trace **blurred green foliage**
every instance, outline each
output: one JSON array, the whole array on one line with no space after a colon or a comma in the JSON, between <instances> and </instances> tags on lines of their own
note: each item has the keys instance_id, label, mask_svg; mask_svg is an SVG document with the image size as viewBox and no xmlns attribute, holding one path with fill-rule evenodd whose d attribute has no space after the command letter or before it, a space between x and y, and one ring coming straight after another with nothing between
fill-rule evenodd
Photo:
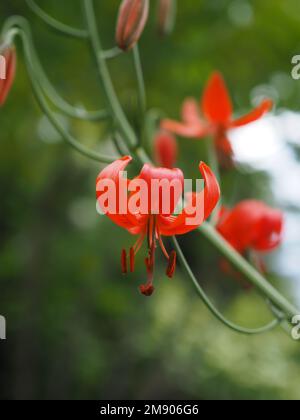
<instances>
[{"instance_id":1,"label":"blurred green foliage","mask_svg":"<svg viewBox=\"0 0 300 420\"><path fill-rule=\"evenodd\" d=\"M298 346L280 330L258 337L239 336L227 330L208 313L179 267L175 280L169 281L163 275L163 266L158 268L155 294L150 300L140 296L136 287L146 278L141 254L135 275L127 278L120 275L119 256L121 248L130 246L134 239L95 212L94 185L96 176L101 167L70 150L49 129L34 101L23 63L21 46L18 42L18 69L16 82L6 105L1 111L0 170L1 215L0 220L0 313L7 318L7 341L0 342L0 398L19 399L131 399L177 399L298 399L300 395L300 360ZM289 89L283 89L277 105L297 110L300 99L300 84L289 79L291 57L300 52L300 20L298 0L197 0L179 1L176 31L169 39L159 39L155 25L155 1L151 0L151 17L141 43L141 51L150 107L163 109L169 116L177 117L182 99L189 94L198 97L210 72L216 68L223 72L231 91L237 112L250 108L250 92L257 85L271 84L275 74L285 74ZM12 14L22 14L30 20L41 59L52 81L66 99L91 108L103 107L105 101L85 42L62 38L50 31L27 7L24 1L5 0L1 2L0 25ZM252 291L247 292L238 284L218 272L219 255L199 236L191 234L180 241L201 283L229 317L247 326L259 326L270 318L263 300ZM135 80L130 54L114 60L110 66L120 98L130 118L135 118ZM264 176L239 175L242 188L239 197L232 197L232 183L237 174L226 174L223 192L227 201L252 196L263 197L268 186ZM67 23L79 26L84 25L79 1L39 0L39 4L49 13ZM86 145L111 151L105 125L74 122L71 129ZM96 1L99 26L106 47L114 46L114 26L119 0ZM206 158L203 143L182 140L180 164L188 175L196 175L198 160ZM286 292L288 285L279 283L274 276L273 281Z\"/></svg>"}]
</instances>

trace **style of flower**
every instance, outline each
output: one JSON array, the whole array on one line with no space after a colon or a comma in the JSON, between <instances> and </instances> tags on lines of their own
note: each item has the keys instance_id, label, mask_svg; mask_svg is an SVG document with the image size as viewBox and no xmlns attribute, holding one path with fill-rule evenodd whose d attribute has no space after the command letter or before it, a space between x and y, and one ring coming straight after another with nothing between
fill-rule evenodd
<instances>
[{"instance_id":1,"label":"style of flower","mask_svg":"<svg viewBox=\"0 0 300 420\"><path fill-rule=\"evenodd\" d=\"M131 50L139 40L142 34L148 19L149 11L149 0L123 0L120 6L118 18L117 22L116 37L116 41L119 48L125 51Z\"/></svg>"},{"instance_id":2,"label":"style of flower","mask_svg":"<svg viewBox=\"0 0 300 420\"><path fill-rule=\"evenodd\" d=\"M4 58L6 70L5 68L5 77L4 79L0 78L0 106L3 106L6 100L12 86L15 77L16 67L16 52L14 47L8 47L2 54Z\"/></svg>"},{"instance_id":3,"label":"style of flower","mask_svg":"<svg viewBox=\"0 0 300 420\"><path fill-rule=\"evenodd\" d=\"M120 212L120 201L116 205L116 213L106 212L107 216L117 225L127 230L131 235L139 235L133 247L130 248L129 255L125 249L122 250L121 257L122 273L127 274L129 261L129 271L134 273L135 257L146 239L148 251L145 261L147 272L147 282L140 286L141 293L146 296L152 296L154 289L155 249L159 246L167 260L167 268L166 273L169 278L173 277L176 267L176 251L168 253L161 237L185 234L199 227L204 220L208 218L218 202L220 195L219 185L212 171L205 163L201 162L199 168L205 182L205 188L199 193L189 193L185 207L179 215L174 215L176 204L181 197L182 191L170 194L170 203L168 211L163 208L159 200L158 212L152 213L152 207L148 206L146 211L129 212L129 201L134 194L128 194L126 198L126 212ZM178 168L172 169L154 167L146 163L135 180L143 180L148 187L146 193L140 198L148 198L153 196L152 186L154 181L166 180L172 183L174 181L183 186L184 178L182 171ZM118 193L120 186L120 176L132 159L129 155L117 160L104 169L97 178L97 201L101 200L103 191L99 191L98 184L104 180L112 180ZM192 221L193 216L199 209L203 209L200 221ZM162 193L160 190L155 197L156 200L160 199Z\"/></svg>"},{"instance_id":4,"label":"style of flower","mask_svg":"<svg viewBox=\"0 0 300 420\"><path fill-rule=\"evenodd\" d=\"M233 116L232 102L229 93L222 76L219 72L214 72L211 76L205 88L200 107L195 99L189 98L184 101L182 109L182 123L168 119L162 121L161 127L182 137L200 139L207 136L212 136L214 140L215 146L220 162L224 166L228 166L232 161L233 152L232 147L228 138L228 131L252 123L260 118L272 108L273 104L272 100L268 99L263 100L259 106L246 115L236 119Z\"/></svg>"}]
</instances>

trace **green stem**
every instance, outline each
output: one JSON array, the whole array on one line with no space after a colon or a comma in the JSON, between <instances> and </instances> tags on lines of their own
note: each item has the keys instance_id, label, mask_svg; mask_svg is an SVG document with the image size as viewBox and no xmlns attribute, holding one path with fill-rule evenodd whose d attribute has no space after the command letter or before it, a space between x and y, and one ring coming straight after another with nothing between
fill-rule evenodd
<instances>
[{"instance_id":1,"label":"green stem","mask_svg":"<svg viewBox=\"0 0 300 420\"><path fill-rule=\"evenodd\" d=\"M33 12L43 20L46 24L57 32L62 34L65 35L73 37L82 39L86 39L88 36L87 31L80 29L74 28L70 26L60 22L51 16L46 13L36 4L34 0L26 0L27 4Z\"/></svg>"},{"instance_id":2,"label":"green stem","mask_svg":"<svg viewBox=\"0 0 300 420\"><path fill-rule=\"evenodd\" d=\"M146 95L144 79L143 73L140 56L139 49L138 45L135 45L133 49L134 65L137 78L138 94L138 103L141 117L141 121L144 122L145 118L146 110Z\"/></svg>"},{"instance_id":3,"label":"green stem","mask_svg":"<svg viewBox=\"0 0 300 420\"><path fill-rule=\"evenodd\" d=\"M295 315L300 314L300 311L278 292L270 283L229 244L209 223L205 222L198 230L214 247L218 249L227 260L240 272L245 275L248 281L252 284L280 310L290 319L294 317Z\"/></svg>"},{"instance_id":4,"label":"green stem","mask_svg":"<svg viewBox=\"0 0 300 420\"><path fill-rule=\"evenodd\" d=\"M137 143L136 135L128 121L119 101L114 88L110 75L106 61L102 56L103 51L98 31L94 10L93 0L82 0L83 3L89 37L90 42L98 70L100 80L104 89L110 110L112 115L114 115L116 122L129 147L135 147Z\"/></svg>"},{"instance_id":5,"label":"green stem","mask_svg":"<svg viewBox=\"0 0 300 420\"><path fill-rule=\"evenodd\" d=\"M177 251L178 256L186 271L188 275L192 281L195 287L197 292L206 306L213 314L217 319L232 330L236 332L248 335L252 335L261 334L274 329L280 324L280 319L275 319L266 325L262 327L254 329L246 328L239 326L225 318L221 313L214 305L201 287L191 269L183 253L181 248L178 243L177 239L173 236L173 242L175 247Z\"/></svg>"},{"instance_id":6,"label":"green stem","mask_svg":"<svg viewBox=\"0 0 300 420\"><path fill-rule=\"evenodd\" d=\"M118 132L115 132L112 137L113 142L117 150L120 154L121 156L125 156L129 154L129 152L126 148L126 147L123 142L121 137Z\"/></svg>"},{"instance_id":7,"label":"green stem","mask_svg":"<svg viewBox=\"0 0 300 420\"><path fill-rule=\"evenodd\" d=\"M33 40L31 31L27 20L21 16L13 16L7 20L4 26L3 31L6 38L6 43L11 42L12 35L10 34L14 31L13 27L21 28L26 33L28 41L30 45L30 57L33 68L34 67L36 75L39 79L40 84L45 94L57 109L69 117L91 121L99 121L107 119L111 116L109 114L106 110L92 111L87 111L83 109L77 108L71 105L60 96L49 80L42 66L36 51Z\"/></svg>"},{"instance_id":8,"label":"green stem","mask_svg":"<svg viewBox=\"0 0 300 420\"><path fill-rule=\"evenodd\" d=\"M99 54L101 54L103 59L108 60L113 59L120 56L120 55L124 54L123 50L122 50L118 47L113 47L113 48L106 50L103 51Z\"/></svg>"},{"instance_id":9,"label":"green stem","mask_svg":"<svg viewBox=\"0 0 300 420\"><path fill-rule=\"evenodd\" d=\"M144 148L140 147L136 149L133 154L134 154L137 159L138 160L142 163L140 164L146 164L144 163L152 164L152 162L150 158L146 152Z\"/></svg>"},{"instance_id":10,"label":"green stem","mask_svg":"<svg viewBox=\"0 0 300 420\"><path fill-rule=\"evenodd\" d=\"M68 144L83 155L91 159L104 163L110 163L114 161L117 157L110 157L90 150L84 146L77 142L77 140L66 131L64 127L51 110L48 105L47 102L42 94L42 91L35 74L35 70L32 65L31 61L30 50L30 45L27 38L26 33L20 28L17 33L20 37L23 43L26 67L30 82L36 99L42 110L48 118L54 127Z\"/></svg>"}]
</instances>

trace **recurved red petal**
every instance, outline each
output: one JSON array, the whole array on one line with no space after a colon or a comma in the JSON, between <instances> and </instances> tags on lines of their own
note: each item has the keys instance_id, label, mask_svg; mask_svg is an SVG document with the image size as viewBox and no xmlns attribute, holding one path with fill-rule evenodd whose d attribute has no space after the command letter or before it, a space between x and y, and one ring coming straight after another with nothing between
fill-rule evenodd
<instances>
[{"instance_id":1,"label":"recurved red petal","mask_svg":"<svg viewBox=\"0 0 300 420\"><path fill-rule=\"evenodd\" d=\"M204 206L205 210L204 215L204 221L209 217L216 206L220 198L221 193L219 184L217 179L210 167L203 162L201 162L199 168L205 181L204 198Z\"/></svg>"},{"instance_id":2,"label":"recurved red petal","mask_svg":"<svg viewBox=\"0 0 300 420\"><path fill-rule=\"evenodd\" d=\"M178 135L178 136L188 138L192 138L199 139L207 135L207 131L205 127L201 124L190 124L179 122L172 120L168 119L164 119L161 124L161 128Z\"/></svg>"},{"instance_id":3,"label":"recurved red petal","mask_svg":"<svg viewBox=\"0 0 300 420\"><path fill-rule=\"evenodd\" d=\"M248 114L235 120L230 124L230 128L235 128L246 125L255 121L262 117L265 114L271 110L273 106L273 101L269 99L266 99L262 101L262 102L258 107L253 110Z\"/></svg>"},{"instance_id":4,"label":"recurved red petal","mask_svg":"<svg viewBox=\"0 0 300 420\"><path fill-rule=\"evenodd\" d=\"M205 117L211 122L219 124L227 125L230 121L232 114L232 106L231 99L226 86L224 80L222 76L219 72L214 72L210 78L205 88L202 100L202 110Z\"/></svg>"},{"instance_id":5,"label":"recurved red petal","mask_svg":"<svg viewBox=\"0 0 300 420\"><path fill-rule=\"evenodd\" d=\"M97 178L96 184L98 185L99 181L103 180L104 179L108 179L114 181L118 186L119 182L119 176L120 172L124 171L128 165L132 160L132 156L125 156L119 159L118 159L103 169L99 174ZM98 192L97 188L96 187L96 192Z\"/></svg>"},{"instance_id":6,"label":"recurved red petal","mask_svg":"<svg viewBox=\"0 0 300 420\"><path fill-rule=\"evenodd\" d=\"M128 206L127 189L122 193L120 193L121 189L120 182L120 173L124 171L133 158L129 156L124 156L106 167L100 173L97 178L96 185L96 191L97 203L101 210L117 225L127 230L132 234L139 234L143 229L144 219L140 218L139 215L133 215L128 212ZM105 196L105 200L112 199L111 203L107 203L107 205L103 206L104 196L109 188L108 183L114 187L115 194L112 194L109 198Z\"/></svg>"},{"instance_id":7,"label":"recurved red petal","mask_svg":"<svg viewBox=\"0 0 300 420\"><path fill-rule=\"evenodd\" d=\"M167 217L160 216L158 220L160 233L164 236L169 236L185 234L199 227L210 215L219 201L220 195L220 190L218 182L213 172L205 163L201 162L199 168L205 182L205 188L199 193L191 193L187 195L187 203L181 214L177 217L173 216Z\"/></svg>"}]
</instances>

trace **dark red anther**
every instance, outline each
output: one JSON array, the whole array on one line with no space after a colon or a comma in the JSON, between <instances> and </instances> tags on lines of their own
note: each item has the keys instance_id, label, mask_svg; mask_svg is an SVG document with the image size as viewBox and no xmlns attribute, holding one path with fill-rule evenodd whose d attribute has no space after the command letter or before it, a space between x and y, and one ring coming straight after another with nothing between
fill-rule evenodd
<instances>
[{"instance_id":1,"label":"dark red anther","mask_svg":"<svg viewBox=\"0 0 300 420\"><path fill-rule=\"evenodd\" d=\"M127 274L127 253L125 249L123 249L121 255L121 264L122 272L123 274Z\"/></svg>"},{"instance_id":2,"label":"dark red anther","mask_svg":"<svg viewBox=\"0 0 300 420\"><path fill-rule=\"evenodd\" d=\"M135 253L134 248L130 248L130 272L133 273L135 269Z\"/></svg>"},{"instance_id":3,"label":"dark red anther","mask_svg":"<svg viewBox=\"0 0 300 420\"><path fill-rule=\"evenodd\" d=\"M172 278L174 275L176 268L177 255L175 251L172 251L169 258L169 261L166 273L169 278Z\"/></svg>"},{"instance_id":4,"label":"dark red anther","mask_svg":"<svg viewBox=\"0 0 300 420\"><path fill-rule=\"evenodd\" d=\"M146 283L148 284L142 285L140 287L140 291L143 295L149 297L153 295L151 294L153 294L155 290L154 286L150 283Z\"/></svg>"}]
</instances>

